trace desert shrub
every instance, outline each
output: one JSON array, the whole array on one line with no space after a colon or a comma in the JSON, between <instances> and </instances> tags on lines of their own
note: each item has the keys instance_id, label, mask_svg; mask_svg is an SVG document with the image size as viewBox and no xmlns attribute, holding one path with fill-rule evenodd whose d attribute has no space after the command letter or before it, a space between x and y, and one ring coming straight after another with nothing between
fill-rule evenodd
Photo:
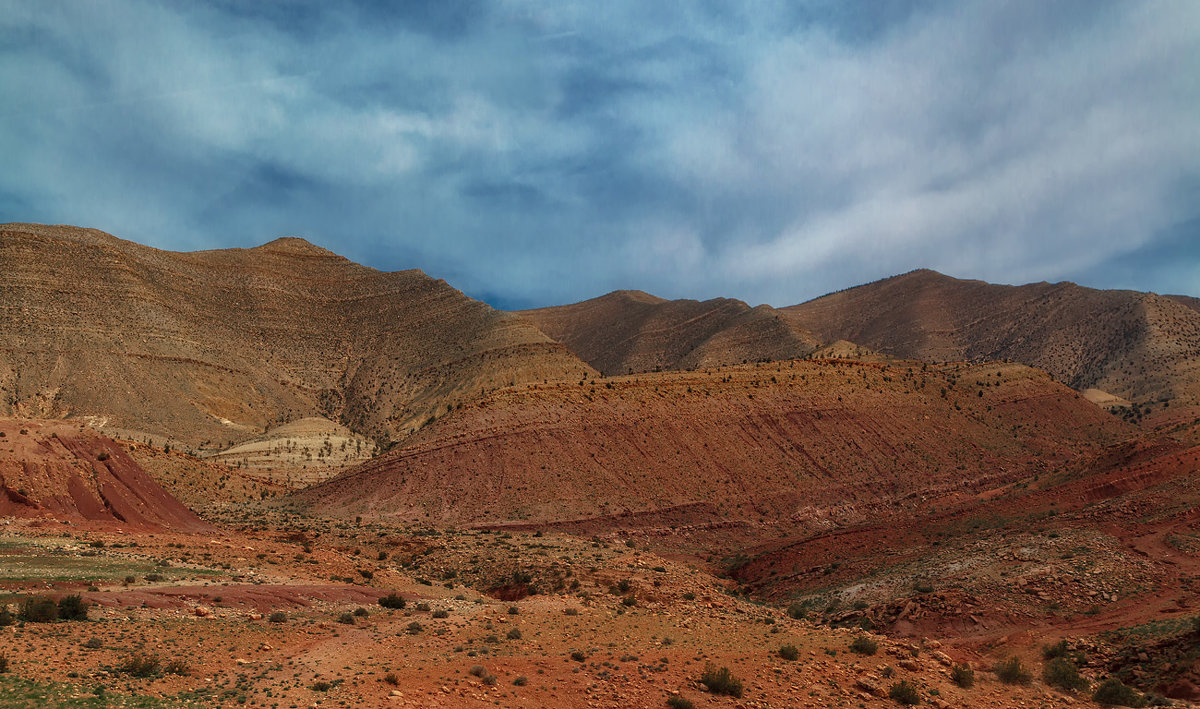
<instances>
[{"instance_id":1,"label":"desert shrub","mask_svg":"<svg viewBox=\"0 0 1200 709\"><path fill-rule=\"evenodd\" d=\"M419 622L413 621L406 626L406 631L410 634L417 634L421 632L424 628Z\"/></svg>"},{"instance_id":2,"label":"desert shrub","mask_svg":"<svg viewBox=\"0 0 1200 709\"><path fill-rule=\"evenodd\" d=\"M708 663L700 679L701 683L713 694L730 696L740 698L743 693L743 682L733 674L728 667L717 668L714 664Z\"/></svg>"},{"instance_id":3,"label":"desert shrub","mask_svg":"<svg viewBox=\"0 0 1200 709\"><path fill-rule=\"evenodd\" d=\"M1054 657L1043 666L1043 679L1047 685L1066 691L1086 690L1088 686L1087 680L1081 676L1075 664L1065 657Z\"/></svg>"},{"instance_id":4,"label":"desert shrub","mask_svg":"<svg viewBox=\"0 0 1200 709\"><path fill-rule=\"evenodd\" d=\"M438 619L443 619L448 617L449 613L446 609L440 609L432 612L432 617Z\"/></svg>"},{"instance_id":5,"label":"desert shrub","mask_svg":"<svg viewBox=\"0 0 1200 709\"><path fill-rule=\"evenodd\" d=\"M802 619L807 616L808 608L807 604L800 602L794 602L789 605L786 612L788 616L794 619Z\"/></svg>"},{"instance_id":6,"label":"desert shrub","mask_svg":"<svg viewBox=\"0 0 1200 709\"><path fill-rule=\"evenodd\" d=\"M51 622L58 619L58 605L54 599L48 596L33 596L25 599L21 604L18 616L20 620L27 622Z\"/></svg>"},{"instance_id":7,"label":"desert shrub","mask_svg":"<svg viewBox=\"0 0 1200 709\"><path fill-rule=\"evenodd\" d=\"M966 665L954 665L951 670L951 679L956 685L962 688L971 688L974 684L974 673L973 669Z\"/></svg>"},{"instance_id":8,"label":"desert shrub","mask_svg":"<svg viewBox=\"0 0 1200 709\"><path fill-rule=\"evenodd\" d=\"M632 596L628 596L623 598L621 602L623 606L631 607L636 605L636 599Z\"/></svg>"},{"instance_id":9,"label":"desert shrub","mask_svg":"<svg viewBox=\"0 0 1200 709\"><path fill-rule=\"evenodd\" d=\"M696 599L696 594L692 592L686 592L682 594L683 600L692 601ZM678 697L684 701L688 700L684 699L679 695L673 695L674 697Z\"/></svg>"},{"instance_id":10,"label":"desert shrub","mask_svg":"<svg viewBox=\"0 0 1200 709\"><path fill-rule=\"evenodd\" d=\"M473 676L480 677L484 676L486 673L486 668L481 665L473 665L468 671L469 674Z\"/></svg>"},{"instance_id":11,"label":"desert shrub","mask_svg":"<svg viewBox=\"0 0 1200 709\"><path fill-rule=\"evenodd\" d=\"M416 604L415 609L421 612L426 612L430 611L431 607L428 603L424 602Z\"/></svg>"},{"instance_id":12,"label":"desert shrub","mask_svg":"<svg viewBox=\"0 0 1200 709\"><path fill-rule=\"evenodd\" d=\"M397 674L393 672L389 672L384 676L383 681L388 684L396 687L399 683L399 678Z\"/></svg>"},{"instance_id":13,"label":"desert shrub","mask_svg":"<svg viewBox=\"0 0 1200 709\"><path fill-rule=\"evenodd\" d=\"M378 603L381 607L389 609L403 609L406 605L405 599L397 593L391 593L378 599Z\"/></svg>"},{"instance_id":14,"label":"desert shrub","mask_svg":"<svg viewBox=\"0 0 1200 709\"><path fill-rule=\"evenodd\" d=\"M97 460L102 462L109 459L110 455L107 451L103 451L97 455Z\"/></svg>"},{"instance_id":15,"label":"desert shrub","mask_svg":"<svg viewBox=\"0 0 1200 709\"><path fill-rule=\"evenodd\" d=\"M508 631L506 638L510 640L518 640L522 638L522 634L520 630L516 628L513 628Z\"/></svg>"},{"instance_id":16,"label":"desert shrub","mask_svg":"<svg viewBox=\"0 0 1200 709\"><path fill-rule=\"evenodd\" d=\"M165 664L162 668L163 673L182 676L186 676L190 674L190 667L183 659L172 659Z\"/></svg>"},{"instance_id":17,"label":"desert shrub","mask_svg":"<svg viewBox=\"0 0 1200 709\"><path fill-rule=\"evenodd\" d=\"M880 671L881 676L886 679L892 678L895 674L895 669L890 666L884 666Z\"/></svg>"},{"instance_id":18,"label":"desert shrub","mask_svg":"<svg viewBox=\"0 0 1200 709\"><path fill-rule=\"evenodd\" d=\"M920 594L930 593L934 591L934 587L929 581L919 581L914 584L914 591Z\"/></svg>"},{"instance_id":19,"label":"desert shrub","mask_svg":"<svg viewBox=\"0 0 1200 709\"><path fill-rule=\"evenodd\" d=\"M994 671L1001 682L1008 684L1018 684L1027 685L1032 682L1032 674L1024 665L1020 658L1014 656L1002 660L995 665Z\"/></svg>"},{"instance_id":20,"label":"desert shrub","mask_svg":"<svg viewBox=\"0 0 1200 709\"><path fill-rule=\"evenodd\" d=\"M667 698L667 705L672 709L694 709L694 705L692 702L681 695L675 694L677 695L672 695Z\"/></svg>"},{"instance_id":21,"label":"desert shrub","mask_svg":"<svg viewBox=\"0 0 1200 709\"><path fill-rule=\"evenodd\" d=\"M64 596L57 601L59 619L77 621L86 621L88 617L89 604L82 599L80 595L75 594Z\"/></svg>"},{"instance_id":22,"label":"desert shrub","mask_svg":"<svg viewBox=\"0 0 1200 709\"><path fill-rule=\"evenodd\" d=\"M360 607L353 610L353 615L357 617L368 617L369 613L366 608Z\"/></svg>"},{"instance_id":23,"label":"desert shrub","mask_svg":"<svg viewBox=\"0 0 1200 709\"><path fill-rule=\"evenodd\" d=\"M859 635L850 643L850 650L861 655L874 655L878 649L878 643L864 635Z\"/></svg>"},{"instance_id":24,"label":"desert shrub","mask_svg":"<svg viewBox=\"0 0 1200 709\"><path fill-rule=\"evenodd\" d=\"M285 623L287 620L287 616L286 612L282 611L275 611L270 614L268 618L269 622L276 623Z\"/></svg>"},{"instance_id":25,"label":"desert shrub","mask_svg":"<svg viewBox=\"0 0 1200 709\"><path fill-rule=\"evenodd\" d=\"M509 606L506 612L510 615L517 615L521 612L518 606Z\"/></svg>"},{"instance_id":26,"label":"desert shrub","mask_svg":"<svg viewBox=\"0 0 1200 709\"><path fill-rule=\"evenodd\" d=\"M512 684L515 686L522 687L528 685L528 678L522 675L515 678Z\"/></svg>"},{"instance_id":27,"label":"desert shrub","mask_svg":"<svg viewBox=\"0 0 1200 709\"><path fill-rule=\"evenodd\" d=\"M564 614L570 616L578 616L579 612L578 608L570 607L564 609Z\"/></svg>"},{"instance_id":28,"label":"desert shrub","mask_svg":"<svg viewBox=\"0 0 1200 709\"><path fill-rule=\"evenodd\" d=\"M889 697L901 705L912 706L920 703L920 695L916 687L905 679L897 683L893 684L889 690Z\"/></svg>"},{"instance_id":29,"label":"desert shrub","mask_svg":"<svg viewBox=\"0 0 1200 709\"><path fill-rule=\"evenodd\" d=\"M344 612L337 617L337 622L344 624L351 625L355 625L355 618L353 614L349 612Z\"/></svg>"},{"instance_id":30,"label":"desert shrub","mask_svg":"<svg viewBox=\"0 0 1200 709\"><path fill-rule=\"evenodd\" d=\"M330 690L332 686L330 682L324 681L315 681L310 686L310 690L318 692L326 692Z\"/></svg>"},{"instance_id":31,"label":"desert shrub","mask_svg":"<svg viewBox=\"0 0 1200 709\"><path fill-rule=\"evenodd\" d=\"M793 661L797 660L799 656L799 652L797 647L793 645L785 645L780 647L778 653L780 657L786 660Z\"/></svg>"},{"instance_id":32,"label":"desert shrub","mask_svg":"<svg viewBox=\"0 0 1200 709\"><path fill-rule=\"evenodd\" d=\"M487 674L482 677L482 681L485 685L490 686L494 686L498 683L498 678L492 674Z\"/></svg>"},{"instance_id":33,"label":"desert shrub","mask_svg":"<svg viewBox=\"0 0 1200 709\"><path fill-rule=\"evenodd\" d=\"M1125 685L1118 679L1114 677L1110 677L1098 686L1093 695L1093 700L1103 706L1143 707L1146 703L1144 698L1134 689Z\"/></svg>"},{"instance_id":34,"label":"desert shrub","mask_svg":"<svg viewBox=\"0 0 1200 709\"><path fill-rule=\"evenodd\" d=\"M157 582L162 580L162 575L157 573L152 573L144 576L144 579L149 582Z\"/></svg>"},{"instance_id":35,"label":"desert shrub","mask_svg":"<svg viewBox=\"0 0 1200 709\"><path fill-rule=\"evenodd\" d=\"M583 662L587 659L587 655L583 651L577 650L571 652L570 657L573 660L579 662Z\"/></svg>"},{"instance_id":36,"label":"desert shrub","mask_svg":"<svg viewBox=\"0 0 1200 709\"><path fill-rule=\"evenodd\" d=\"M118 672L130 675L134 677L144 678L156 676L162 667L160 661L156 656L138 653L128 657L116 668Z\"/></svg>"},{"instance_id":37,"label":"desert shrub","mask_svg":"<svg viewBox=\"0 0 1200 709\"><path fill-rule=\"evenodd\" d=\"M0 654L0 673L6 673L9 668L9 660L7 656L3 654Z\"/></svg>"},{"instance_id":38,"label":"desert shrub","mask_svg":"<svg viewBox=\"0 0 1200 709\"><path fill-rule=\"evenodd\" d=\"M0 627L4 627L12 625L15 619L15 616L7 605L0 605Z\"/></svg>"},{"instance_id":39,"label":"desert shrub","mask_svg":"<svg viewBox=\"0 0 1200 709\"><path fill-rule=\"evenodd\" d=\"M1052 659L1067 656L1069 649L1067 641L1064 639L1056 643L1052 644L1043 645L1042 650L1043 659L1048 661Z\"/></svg>"},{"instance_id":40,"label":"desert shrub","mask_svg":"<svg viewBox=\"0 0 1200 709\"><path fill-rule=\"evenodd\" d=\"M82 643L82 646L88 649L97 649L101 648L103 644L101 639L98 637L92 637Z\"/></svg>"}]
</instances>

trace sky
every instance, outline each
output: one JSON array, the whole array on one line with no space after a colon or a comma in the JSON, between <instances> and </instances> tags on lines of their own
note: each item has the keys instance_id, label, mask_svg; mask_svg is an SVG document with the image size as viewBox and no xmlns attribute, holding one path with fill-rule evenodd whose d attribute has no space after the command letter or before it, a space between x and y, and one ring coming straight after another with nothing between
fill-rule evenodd
<instances>
[{"instance_id":1,"label":"sky","mask_svg":"<svg viewBox=\"0 0 1200 709\"><path fill-rule=\"evenodd\" d=\"M1200 295L1200 1L862 1L432 0L428 2L231 0L0 0L0 220L84 225L160 248L178 250L255 246L281 236L298 236L383 271L418 268L498 307L510 309L574 302L626 287L672 298L732 297L780 306L920 267L1002 283L1072 280L1084 285Z\"/></svg>"}]
</instances>

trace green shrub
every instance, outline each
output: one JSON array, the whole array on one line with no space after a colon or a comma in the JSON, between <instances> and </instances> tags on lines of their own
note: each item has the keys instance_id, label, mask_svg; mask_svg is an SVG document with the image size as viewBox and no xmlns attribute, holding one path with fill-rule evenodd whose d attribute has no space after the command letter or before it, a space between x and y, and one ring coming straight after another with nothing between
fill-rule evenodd
<instances>
[{"instance_id":1,"label":"green shrub","mask_svg":"<svg viewBox=\"0 0 1200 709\"><path fill-rule=\"evenodd\" d=\"M421 632L424 628L419 622L414 621L409 623L406 627L406 631L410 634L417 634Z\"/></svg>"},{"instance_id":2,"label":"green shrub","mask_svg":"<svg viewBox=\"0 0 1200 709\"><path fill-rule=\"evenodd\" d=\"M117 668L118 672L141 678L146 678L158 675L161 668L161 664L159 659L153 655L141 654L135 654L126 658Z\"/></svg>"},{"instance_id":3,"label":"green shrub","mask_svg":"<svg viewBox=\"0 0 1200 709\"><path fill-rule=\"evenodd\" d=\"M337 617L337 622L344 624L350 625L354 625L356 621L354 615L349 612L344 612Z\"/></svg>"},{"instance_id":4,"label":"green shrub","mask_svg":"<svg viewBox=\"0 0 1200 709\"><path fill-rule=\"evenodd\" d=\"M570 656L572 660L579 662L583 662L587 659L587 655L582 651L577 650L571 652Z\"/></svg>"},{"instance_id":5,"label":"green shrub","mask_svg":"<svg viewBox=\"0 0 1200 709\"><path fill-rule=\"evenodd\" d=\"M487 672L485 667L481 665L473 665L468 671L469 674L473 676L480 677L484 676Z\"/></svg>"},{"instance_id":6,"label":"green shrub","mask_svg":"<svg viewBox=\"0 0 1200 709\"><path fill-rule=\"evenodd\" d=\"M786 612L788 616L794 619L802 619L808 616L808 604L801 602L794 602L789 605Z\"/></svg>"},{"instance_id":7,"label":"green shrub","mask_svg":"<svg viewBox=\"0 0 1200 709\"><path fill-rule=\"evenodd\" d=\"M406 605L405 599L397 593L391 593L378 599L378 603L381 607L389 609L403 609Z\"/></svg>"},{"instance_id":8,"label":"green shrub","mask_svg":"<svg viewBox=\"0 0 1200 709\"><path fill-rule=\"evenodd\" d=\"M1032 674L1024 665L1020 658L1014 656L1002 660L995 665L994 671L1001 682L1008 684L1014 684L1029 685L1032 681Z\"/></svg>"},{"instance_id":9,"label":"green shrub","mask_svg":"<svg viewBox=\"0 0 1200 709\"><path fill-rule=\"evenodd\" d=\"M728 667L717 668L713 663L708 663L700 679L701 683L713 694L730 696L740 698L743 693L743 684L740 679L734 676Z\"/></svg>"},{"instance_id":10,"label":"green shrub","mask_svg":"<svg viewBox=\"0 0 1200 709\"><path fill-rule=\"evenodd\" d=\"M1104 706L1142 707L1146 705L1145 699L1135 690L1125 685L1118 678L1110 677L1098 686L1093 695L1093 701Z\"/></svg>"},{"instance_id":11,"label":"green shrub","mask_svg":"<svg viewBox=\"0 0 1200 709\"><path fill-rule=\"evenodd\" d=\"M54 599L48 596L33 596L25 599L20 606L19 619L26 622L50 622L57 620L59 611L58 606Z\"/></svg>"},{"instance_id":12,"label":"green shrub","mask_svg":"<svg viewBox=\"0 0 1200 709\"><path fill-rule=\"evenodd\" d=\"M1048 661L1053 659L1067 656L1069 649L1067 641L1064 639L1056 643L1042 646L1042 653L1043 659Z\"/></svg>"},{"instance_id":13,"label":"green shrub","mask_svg":"<svg viewBox=\"0 0 1200 709\"><path fill-rule=\"evenodd\" d=\"M850 645L850 650L861 655L875 655L878 649L878 643L865 635L860 635L855 638Z\"/></svg>"},{"instance_id":14,"label":"green shrub","mask_svg":"<svg viewBox=\"0 0 1200 709\"><path fill-rule=\"evenodd\" d=\"M366 617L370 615L366 608L360 607L353 610L353 615L357 617Z\"/></svg>"},{"instance_id":15,"label":"green shrub","mask_svg":"<svg viewBox=\"0 0 1200 709\"><path fill-rule=\"evenodd\" d=\"M970 688L974 685L974 673L973 669L966 665L954 665L951 670L951 680L958 686L965 689Z\"/></svg>"},{"instance_id":16,"label":"green shrub","mask_svg":"<svg viewBox=\"0 0 1200 709\"><path fill-rule=\"evenodd\" d=\"M522 634L520 630L516 628L511 628L508 632L506 636L508 640L518 640L522 638Z\"/></svg>"},{"instance_id":17,"label":"green shrub","mask_svg":"<svg viewBox=\"0 0 1200 709\"><path fill-rule=\"evenodd\" d=\"M515 678L512 683L515 686L521 687L526 686L528 682L528 678L522 675Z\"/></svg>"},{"instance_id":18,"label":"green shrub","mask_svg":"<svg viewBox=\"0 0 1200 709\"><path fill-rule=\"evenodd\" d=\"M286 612L282 611L274 611L268 616L268 621L274 623L285 623L287 620L287 616Z\"/></svg>"},{"instance_id":19,"label":"green shrub","mask_svg":"<svg viewBox=\"0 0 1200 709\"><path fill-rule=\"evenodd\" d=\"M668 697L666 704L672 709L694 709L694 705L692 702L681 695L676 694Z\"/></svg>"},{"instance_id":20,"label":"green shrub","mask_svg":"<svg viewBox=\"0 0 1200 709\"><path fill-rule=\"evenodd\" d=\"M920 703L920 695L916 687L906 680L904 680L892 685L889 691L889 697L901 705L912 706Z\"/></svg>"},{"instance_id":21,"label":"green shrub","mask_svg":"<svg viewBox=\"0 0 1200 709\"><path fill-rule=\"evenodd\" d=\"M432 612L432 617L436 619L443 619L448 617L449 613L446 609L440 609Z\"/></svg>"},{"instance_id":22,"label":"green shrub","mask_svg":"<svg viewBox=\"0 0 1200 709\"><path fill-rule=\"evenodd\" d=\"M86 621L88 617L89 604L85 601L77 594L62 596L57 602L59 619L77 621Z\"/></svg>"},{"instance_id":23,"label":"green shrub","mask_svg":"<svg viewBox=\"0 0 1200 709\"><path fill-rule=\"evenodd\" d=\"M1077 667L1068 658L1059 656L1048 661L1043 667L1043 679L1046 684L1064 691L1073 691L1086 690L1088 686L1087 680L1080 675Z\"/></svg>"},{"instance_id":24,"label":"green shrub","mask_svg":"<svg viewBox=\"0 0 1200 709\"><path fill-rule=\"evenodd\" d=\"M330 682L324 681L317 681L310 684L310 689L317 692L326 692L330 690L332 686Z\"/></svg>"},{"instance_id":25,"label":"green shrub","mask_svg":"<svg viewBox=\"0 0 1200 709\"><path fill-rule=\"evenodd\" d=\"M793 661L797 660L799 656L799 652L797 647L793 645L785 645L779 648L778 655L785 660Z\"/></svg>"}]
</instances>

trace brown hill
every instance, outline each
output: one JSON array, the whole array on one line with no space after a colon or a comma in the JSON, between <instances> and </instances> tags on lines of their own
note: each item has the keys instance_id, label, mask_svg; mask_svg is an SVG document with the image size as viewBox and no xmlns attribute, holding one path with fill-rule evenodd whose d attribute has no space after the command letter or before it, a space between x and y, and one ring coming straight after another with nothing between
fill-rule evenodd
<instances>
[{"instance_id":1,"label":"brown hill","mask_svg":"<svg viewBox=\"0 0 1200 709\"><path fill-rule=\"evenodd\" d=\"M132 528L169 529L185 532L206 532L214 529L171 496L114 441L87 429L59 422L0 419L0 516L43 517L67 521L117 522Z\"/></svg>"},{"instance_id":2,"label":"brown hill","mask_svg":"<svg viewBox=\"0 0 1200 709\"><path fill-rule=\"evenodd\" d=\"M523 319L493 309L416 270L387 273L364 267L300 239L280 239L256 248L176 253L145 247L95 230L11 223L0 227L0 329L0 414L81 418L129 437L164 436L215 451L258 435L271 425L319 414L382 442L400 438L483 391L516 383L591 374L591 369Z\"/></svg>"},{"instance_id":3,"label":"brown hill","mask_svg":"<svg viewBox=\"0 0 1200 709\"><path fill-rule=\"evenodd\" d=\"M960 360L1012 360L1045 370L1077 390L1094 388L1141 405L1196 407L1200 402L1200 315L1191 299L1128 291L1093 290L1070 283L1039 283L1020 286L993 285L979 281L958 280L926 269L838 292L785 310L802 325L828 340L845 339L900 357L937 361Z\"/></svg>"},{"instance_id":4,"label":"brown hill","mask_svg":"<svg viewBox=\"0 0 1200 709\"><path fill-rule=\"evenodd\" d=\"M523 311L519 313L551 337L563 343L573 352L606 375L719 366L769 360L795 359L809 354L821 344L812 334L796 326L788 315L765 305L752 308L743 301L721 298L704 301L686 300L668 301L640 291L616 291L603 296L575 304Z\"/></svg>"},{"instance_id":5,"label":"brown hill","mask_svg":"<svg viewBox=\"0 0 1200 709\"><path fill-rule=\"evenodd\" d=\"M436 523L561 523L607 527L738 526L785 523L788 529L816 529L862 520L883 510L926 504L1004 485L1132 434L1134 430L1039 371L1018 365L928 366L910 362L893 364L804 360L718 369L713 372L679 372L621 377L598 383L555 383L506 389L464 407L418 434L409 445L359 466L330 481L297 494L320 511L340 516L366 515Z\"/></svg>"}]
</instances>

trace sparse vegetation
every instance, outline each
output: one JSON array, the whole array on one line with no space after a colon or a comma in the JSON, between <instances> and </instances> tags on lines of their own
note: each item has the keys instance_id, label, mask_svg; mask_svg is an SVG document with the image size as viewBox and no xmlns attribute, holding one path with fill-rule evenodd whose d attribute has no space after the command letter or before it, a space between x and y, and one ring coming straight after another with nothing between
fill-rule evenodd
<instances>
[{"instance_id":1,"label":"sparse vegetation","mask_svg":"<svg viewBox=\"0 0 1200 709\"><path fill-rule=\"evenodd\" d=\"M728 667L718 667L712 663L708 663L700 679L701 684L712 694L731 696L737 698L742 697L744 689L742 681L734 675Z\"/></svg>"},{"instance_id":2,"label":"sparse vegetation","mask_svg":"<svg viewBox=\"0 0 1200 709\"><path fill-rule=\"evenodd\" d=\"M151 655L138 653L129 656L116 668L118 672L140 678L146 678L156 676L160 673L161 667L161 662L158 657Z\"/></svg>"},{"instance_id":3,"label":"sparse vegetation","mask_svg":"<svg viewBox=\"0 0 1200 709\"><path fill-rule=\"evenodd\" d=\"M796 661L799 657L799 651L797 647L793 645L785 645L780 647L778 653L781 658L790 661Z\"/></svg>"},{"instance_id":4,"label":"sparse vegetation","mask_svg":"<svg viewBox=\"0 0 1200 709\"><path fill-rule=\"evenodd\" d=\"M404 609L406 606L406 599L394 592L378 599L378 604L382 607L388 609Z\"/></svg>"},{"instance_id":5,"label":"sparse vegetation","mask_svg":"<svg viewBox=\"0 0 1200 709\"><path fill-rule=\"evenodd\" d=\"M1012 656L998 662L995 666L994 671L1000 681L1007 684L1012 684L1029 685L1032 681L1032 674L1025 666L1019 657Z\"/></svg>"},{"instance_id":6,"label":"sparse vegetation","mask_svg":"<svg viewBox=\"0 0 1200 709\"><path fill-rule=\"evenodd\" d=\"M859 635L850 643L850 650L861 655L874 655L878 649L878 643L865 635Z\"/></svg>"},{"instance_id":7,"label":"sparse vegetation","mask_svg":"<svg viewBox=\"0 0 1200 709\"><path fill-rule=\"evenodd\" d=\"M974 676L974 670L970 667L966 665L954 665L951 670L951 678L954 683L961 688L968 689L974 686L975 679Z\"/></svg>"},{"instance_id":8,"label":"sparse vegetation","mask_svg":"<svg viewBox=\"0 0 1200 709\"><path fill-rule=\"evenodd\" d=\"M904 706L911 706L919 704L921 700L920 694L915 685L906 680L894 684L890 687L888 695L891 699Z\"/></svg>"},{"instance_id":9,"label":"sparse vegetation","mask_svg":"<svg viewBox=\"0 0 1200 709\"><path fill-rule=\"evenodd\" d=\"M1147 703L1144 697L1134 689L1126 685L1115 677L1110 677L1100 684L1095 691L1092 698L1097 703L1106 707L1118 706L1123 707L1144 707Z\"/></svg>"},{"instance_id":10,"label":"sparse vegetation","mask_svg":"<svg viewBox=\"0 0 1200 709\"><path fill-rule=\"evenodd\" d=\"M666 703L670 709L694 709L694 703L678 694L668 696Z\"/></svg>"},{"instance_id":11,"label":"sparse vegetation","mask_svg":"<svg viewBox=\"0 0 1200 709\"><path fill-rule=\"evenodd\" d=\"M1077 666L1067 658L1062 656L1056 656L1047 662L1043 668L1043 681L1050 686L1069 692L1086 690L1088 686L1087 680L1080 675Z\"/></svg>"}]
</instances>

